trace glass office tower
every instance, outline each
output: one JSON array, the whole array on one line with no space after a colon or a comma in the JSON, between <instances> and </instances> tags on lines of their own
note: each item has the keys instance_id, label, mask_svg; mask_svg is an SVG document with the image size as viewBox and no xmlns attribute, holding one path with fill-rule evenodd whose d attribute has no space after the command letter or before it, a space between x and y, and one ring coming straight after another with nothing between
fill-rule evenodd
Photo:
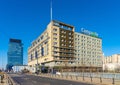
<instances>
[{"instance_id":1,"label":"glass office tower","mask_svg":"<svg viewBox=\"0 0 120 85\"><path fill-rule=\"evenodd\" d=\"M16 39L10 39L9 42L9 46L7 55L8 57L7 65L7 69L10 69L8 70L12 69L12 66L19 65L23 65L23 45L21 41L22 40Z\"/></svg>"}]
</instances>

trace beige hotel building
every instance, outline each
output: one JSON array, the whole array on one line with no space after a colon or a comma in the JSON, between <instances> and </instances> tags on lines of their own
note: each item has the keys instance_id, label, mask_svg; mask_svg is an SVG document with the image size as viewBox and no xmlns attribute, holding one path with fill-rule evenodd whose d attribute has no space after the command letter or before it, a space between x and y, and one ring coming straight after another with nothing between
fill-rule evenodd
<instances>
[{"instance_id":1,"label":"beige hotel building","mask_svg":"<svg viewBox=\"0 0 120 85\"><path fill-rule=\"evenodd\" d=\"M91 71L89 70L94 71L98 71L102 70L102 55L103 57L102 52L102 39L97 36L99 35L92 34L94 35L89 34L89 30L88 33L83 33L85 32L81 33L83 32L79 33L75 32L75 36L74 40L75 44L74 42L75 50L75 54L76 62L75 62L77 67L80 69L78 70L85 69L85 71Z\"/></svg>"},{"instance_id":2,"label":"beige hotel building","mask_svg":"<svg viewBox=\"0 0 120 85\"><path fill-rule=\"evenodd\" d=\"M96 33L90 32L87 30L83 30L81 31L83 32L79 33L74 32L74 26L67 24L58 21L52 20L48 25L46 29L38 38L33 41L31 45L28 49L28 64L31 68L32 67L36 68L37 62L39 65L43 65L52 68L56 67L60 67L64 69L64 71L80 71L82 67L83 68L86 70L90 69L91 68L95 70L98 69L102 69L102 39L97 36Z\"/></svg>"},{"instance_id":3,"label":"beige hotel building","mask_svg":"<svg viewBox=\"0 0 120 85\"><path fill-rule=\"evenodd\" d=\"M53 20L48 24L48 25L46 29L37 39L33 41L31 46L28 49L28 65L32 67L36 67L37 63L40 65L48 66L48 67L52 68L56 66L61 66L66 68L67 67L72 67L73 63L75 62L74 59L75 61L74 52L74 26L57 21Z\"/></svg>"}]
</instances>

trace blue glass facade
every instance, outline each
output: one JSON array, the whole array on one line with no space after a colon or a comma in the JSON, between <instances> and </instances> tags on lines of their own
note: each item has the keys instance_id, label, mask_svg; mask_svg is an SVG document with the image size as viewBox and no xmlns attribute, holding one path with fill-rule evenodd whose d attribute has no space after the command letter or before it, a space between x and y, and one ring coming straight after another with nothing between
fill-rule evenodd
<instances>
[{"instance_id":1,"label":"blue glass facade","mask_svg":"<svg viewBox=\"0 0 120 85\"><path fill-rule=\"evenodd\" d=\"M9 46L7 55L8 57L8 62L7 60L8 68L9 68L15 65L23 65L23 45L21 41L22 40L14 39L10 39L9 42Z\"/></svg>"}]
</instances>

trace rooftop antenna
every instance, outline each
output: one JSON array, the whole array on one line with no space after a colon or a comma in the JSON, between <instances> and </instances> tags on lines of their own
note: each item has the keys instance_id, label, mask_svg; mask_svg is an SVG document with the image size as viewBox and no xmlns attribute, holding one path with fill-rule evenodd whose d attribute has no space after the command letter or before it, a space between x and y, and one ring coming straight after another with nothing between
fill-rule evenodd
<instances>
[{"instance_id":1,"label":"rooftop antenna","mask_svg":"<svg viewBox=\"0 0 120 85\"><path fill-rule=\"evenodd\" d=\"M52 0L51 0L50 7L50 16L52 22Z\"/></svg>"}]
</instances>

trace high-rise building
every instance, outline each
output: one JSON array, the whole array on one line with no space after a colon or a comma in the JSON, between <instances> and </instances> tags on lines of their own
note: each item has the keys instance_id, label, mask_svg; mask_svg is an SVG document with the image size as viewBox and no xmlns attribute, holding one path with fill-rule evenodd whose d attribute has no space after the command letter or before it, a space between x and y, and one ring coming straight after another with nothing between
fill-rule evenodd
<instances>
[{"instance_id":1,"label":"high-rise building","mask_svg":"<svg viewBox=\"0 0 120 85\"><path fill-rule=\"evenodd\" d=\"M116 54L109 56L105 56L103 60L104 61L103 70L105 71L109 71L120 72L120 54Z\"/></svg>"},{"instance_id":2,"label":"high-rise building","mask_svg":"<svg viewBox=\"0 0 120 85\"><path fill-rule=\"evenodd\" d=\"M120 54L115 54L111 56L105 56L104 59L104 64L113 63L120 63Z\"/></svg>"},{"instance_id":3,"label":"high-rise building","mask_svg":"<svg viewBox=\"0 0 120 85\"><path fill-rule=\"evenodd\" d=\"M98 70L102 69L102 39L98 37L97 33L93 32L90 32L87 30L82 29L82 31L83 32L79 33L74 32L74 26L67 24L58 21L52 20L48 25L46 29L38 38L33 41L31 46L28 49L28 65L32 67L36 68L38 64L41 65L43 65L52 68L56 67L56 66L64 69L64 71L76 71L80 69L81 69L81 67L85 69L91 68L95 70L98 69ZM77 69L78 67L79 69Z\"/></svg>"},{"instance_id":4,"label":"high-rise building","mask_svg":"<svg viewBox=\"0 0 120 85\"><path fill-rule=\"evenodd\" d=\"M10 39L9 42L9 46L7 55L8 59L7 64L7 69L11 69L12 66L17 65L23 65L23 45L21 41L22 40L16 39Z\"/></svg>"},{"instance_id":5,"label":"high-rise building","mask_svg":"<svg viewBox=\"0 0 120 85\"><path fill-rule=\"evenodd\" d=\"M51 21L47 27L47 28L37 39L33 41L31 46L28 49L28 65L34 67L36 67L37 64L46 66L51 67L59 66L66 67L70 66L71 68L71 66L74 62L74 57L75 59L74 54L74 26L70 25L57 21L53 20L54 21Z\"/></svg>"},{"instance_id":6,"label":"high-rise building","mask_svg":"<svg viewBox=\"0 0 120 85\"><path fill-rule=\"evenodd\" d=\"M79 70L82 68L84 68L86 71L89 70L87 71L92 70L96 71L98 70L102 70L102 39L98 37L98 34L97 33L88 31L89 30L82 29L80 33L75 32L74 43L75 49L75 53L76 63L75 61L77 68L78 66Z\"/></svg>"}]
</instances>

